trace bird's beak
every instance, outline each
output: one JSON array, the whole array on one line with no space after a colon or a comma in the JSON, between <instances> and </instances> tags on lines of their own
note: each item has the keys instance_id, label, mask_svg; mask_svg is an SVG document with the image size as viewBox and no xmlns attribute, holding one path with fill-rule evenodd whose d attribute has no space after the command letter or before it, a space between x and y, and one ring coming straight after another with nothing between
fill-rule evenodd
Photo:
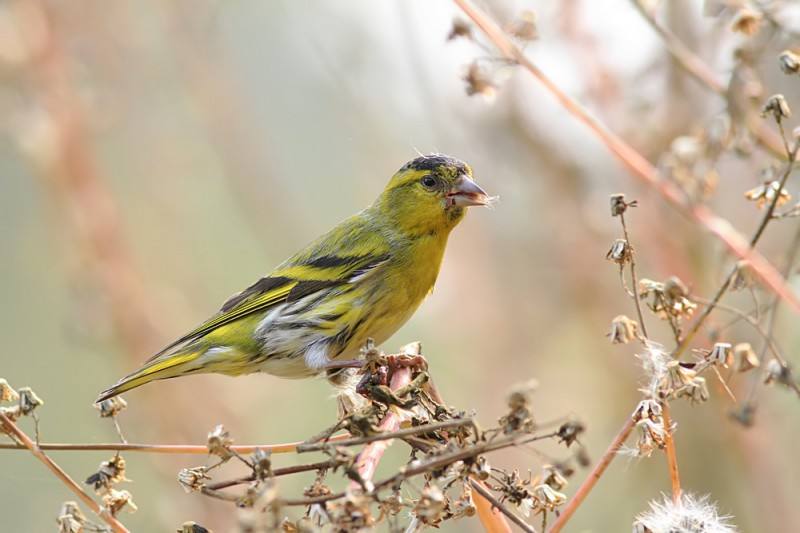
<instances>
[{"instance_id":1,"label":"bird's beak","mask_svg":"<svg viewBox=\"0 0 800 533\"><path fill-rule=\"evenodd\" d=\"M489 204L491 199L483 189L467 176L463 174L456 180L453 187L447 194L448 205L461 207L476 206L484 206Z\"/></svg>"}]
</instances>

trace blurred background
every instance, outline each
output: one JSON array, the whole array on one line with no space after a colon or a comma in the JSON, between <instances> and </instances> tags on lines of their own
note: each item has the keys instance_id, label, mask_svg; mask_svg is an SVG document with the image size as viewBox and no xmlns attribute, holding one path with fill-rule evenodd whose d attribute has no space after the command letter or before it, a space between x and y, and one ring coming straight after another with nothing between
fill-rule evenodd
<instances>
[{"instance_id":1,"label":"blurred background","mask_svg":"<svg viewBox=\"0 0 800 533\"><path fill-rule=\"evenodd\" d=\"M482 187L501 198L494 210L474 210L453 234L436 290L385 350L420 339L442 394L452 405L473 410L489 425L504 412L508 388L531 377L539 380L536 417L543 422L574 416L586 423L585 445L593 460L600 456L640 397L641 376L633 346L611 345L605 336L614 315L636 313L619 285L617 267L603 258L620 229L607 208L610 193L623 192L640 203L628 218L643 277L659 279L678 274L696 293L710 297L731 262L718 241L682 217L634 179L526 73L494 60L480 38L447 40L458 8L446 1L215 1L137 2L5 0L0 3L0 286L2 290L0 375L16 387L31 386L46 402L39 412L44 442L113 442L114 427L91 407L97 393L133 369L159 348L213 313L223 301L343 218L371 203L394 171L418 153L443 152L469 161ZM679 138L702 138L716 123L736 120L728 101L691 79L671 61L663 42L628 0L484 1L480 5L502 23L511 25L526 9L535 13L538 38L524 45L531 58L561 86L652 160L663 165ZM729 419L732 401L712 382L712 400L702 405L675 404L678 456L685 489L710 496L745 531L799 531L800 463L793 460L800 427L797 398L782 388L758 391L756 425L747 429ZM120 420L130 442L203 443L212 426L223 422L238 443L271 443L304 439L334 421L336 408L326 381L288 381L256 374L239 378L203 376L152 384L125 395L130 405ZM730 11L719 14L715 4L679 0L660 6L657 16L705 60L725 84L738 70L736 50L759 48L748 72L763 84L762 97L781 91L800 110L799 81L780 72L776 54L797 40L797 13L787 4L782 29L764 21L754 36L732 31ZM132 531L171 531L190 518L218 532L235 530L235 514L229 504L184 492L175 480L178 469L203 464L204 457L128 455L128 484L140 511L120 516ZM617 459L570 524L568 531L628 531L634 515L670 487L663 453L650 459ZM0 513L5 531L52 531L61 502L75 498L28 453L0 450ZM742 194L759 183L774 159L744 134L710 162L718 177L700 195L745 234L753 232L761 214ZM108 454L53 452L53 457L78 481L87 477ZM798 362L797 318L785 309L776 320L777 340L791 361ZM796 223L790 218L770 228L762 249L779 264ZM543 459L529 448L496 455L496 464L538 471ZM470 97L464 78L476 58L490 87ZM760 343L758 335L740 323L723 330L727 341ZM669 343L669 331L650 316L651 336ZM752 296L745 290L725 301L749 310ZM476 519L446 525L445 530L480 530ZM308 478L283 483L280 489L297 495ZM578 471L566 491L570 496L588 471ZM734 390L746 396L747 379L736 378ZM732 317L718 311L711 322L722 326ZM384 468L404 459L400 445Z\"/></svg>"}]
</instances>

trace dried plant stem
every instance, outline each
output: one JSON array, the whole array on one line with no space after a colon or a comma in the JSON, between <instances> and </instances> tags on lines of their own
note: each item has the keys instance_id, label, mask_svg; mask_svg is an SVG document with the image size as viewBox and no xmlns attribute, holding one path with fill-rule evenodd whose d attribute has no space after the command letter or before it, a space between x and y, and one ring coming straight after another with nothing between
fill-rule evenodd
<instances>
[{"instance_id":1,"label":"dried plant stem","mask_svg":"<svg viewBox=\"0 0 800 533\"><path fill-rule=\"evenodd\" d=\"M562 511L559 517L550 528L549 533L556 533L560 532L594 487L597 482L604 473L636 425L636 422L633 416L629 416L617 435L612 442L597 464L578 489L575 494Z\"/></svg>"},{"instance_id":2,"label":"dried plant stem","mask_svg":"<svg viewBox=\"0 0 800 533\"><path fill-rule=\"evenodd\" d=\"M335 447L346 446L352 446L370 443L376 441L407 437L466 425L475 425L474 419L470 418L465 418L420 425L391 432L379 433L362 437L339 440L335 442ZM323 450L331 447L327 440L323 442L297 445L297 452L302 453Z\"/></svg>"},{"instance_id":3,"label":"dried plant stem","mask_svg":"<svg viewBox=\"0 0 800 533\"><path fill-rule=\"evenodd\" d=\"M636 271L635 255L635 249L631 243L623 212L619 214L620 219L623 232L624 238L631 250L630 259L630 267L631 279L633 287L633 291L632 298L633 298L640 326L644 338L648 338L648 335L638 295L638 283Z\"/></svg>"},{"instance_id":4,"label":"dried plant stem","mask_svg":"<svg viewBox=\"0 0 800 533\"><path fill-rule=\"evenodd\" d=\"M737 266L734 265L714 295L710 302L688 330L683 340L676 348L672 355L677 359L684 352L708 317L713 311L729 288L737 272ZM773 215L779 199L780 195L776 193L764 213L759 224L749 242L749 249L754 250L769 223L773 219ZM787 162L786 167L779 181L778 191L782 191L794 168L800 148L800 142L797 142L792 150L787 150ZM785 281L784 276L778 273L781 278ZM779 121L779 127L783 130Z\"/></svg>"},{"instance_id":5,"label":"dried plant stem","mask_svg":"<svg viewBox=\"0 0 800 533\"><path fill-rule=\"evenodd\" d=\"M490 506L488 510L491 514L495 509L507 517L524 531L528 533L536 533L535 529L510 510L489 492L480 481L471 478L469 482L471 486L478 494L482 498L474 498L480 516L482 509L485 513L487 504ZM491 533L503 531L511 531L505 523L505 529L491 528L487 528L487 532Z\"/></svg>"},{"instance_id":6,"label":"dried plant stem","mask_svg":"<svg viewBox=\"0 0 800 533\"><path fill-rule=\"evenodd\" d=\"M105 510L70 477L64 470L42 451L40 447L10 419L4 413L0 413L0 425L3 431L16 439L39 460L60 480L89 508L101 519L105 522L117 533L128 533L128 529L111 514Z\"/></svg>"},{"instance_id":7,"label":"dried plant stem","mask_svg":"<svg viewBox=\"0 0 800 533\"><path fill-rule=\"evenodd\" d=\"M42 450L63 451L117 451L167 454L208 455L208 447L204 445L177 445L122 443L74 444L51 443L43 443L37 447ZM233 451L242 454L251 454L257 449L275 454L288 453L296 453L298 448L304 441L290 443L257 445L234 445L229 448ZM17 444L4 444L0 444L0 449L14 450L25 449L27 447ZM330 437L329 442L336 442L350 438L349 433Z\"/></svg>"},{"instance_id":8,"label":"dried plant stem","mask_svg":"<svg viewBox=\"0 0 800 533\"><path fill-rule=\"evenodd\" d=\"M303 472L323 470L332 467L335 463L331 460L314 463L305 464L273 469L271 473L272 477L279 477ZM206 485L207 489L215 491L246 483L252 482L256 479L254 475L239 478Z\"/></svg>"},{"instance_id":9,"label":"dried plant stem","mask_svg":"<svg viewBox=\"0 0 800 533\"><path fill-rule=\"evenodd\" d=\"M665 441L665 451L667 459L671 484L673 501L677 504L680 500L682 490L681 489L680 479L678 466L676 449L673 434L672 421L668 402L664 401L662 404L662 413Z\"/></svg>"},{"instance_id":10,"label":"dried plant stem","mask_svg":"<svg viewBox=\"0 0 800 533\"><path fill-rule=\"evenodd\" d=\"M524 54L490 18L474 7L466 0L453 0L459 7L487 36L496 46L503 57L521 66L538 80L559 102L567 111L589 128L624 165L633 174L654 190L672 205L722 241L731 252L740 259L748 261L757 277L770 289L790 305L796 312L800 313L800 300L773 265L750 246L745 238L731 226L728 221L718 216L705 205L691 203L681 189L673 183L659 178L657 169L635 149L599 122L583 107L565 93L538 68Z\"/></svg>"}]
</instances>

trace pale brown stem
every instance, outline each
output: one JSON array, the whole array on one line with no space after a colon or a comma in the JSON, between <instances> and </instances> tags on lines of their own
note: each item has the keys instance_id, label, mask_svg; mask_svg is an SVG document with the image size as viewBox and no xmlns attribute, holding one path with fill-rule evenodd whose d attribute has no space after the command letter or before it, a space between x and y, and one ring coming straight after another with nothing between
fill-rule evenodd
<instances>
[{"instance_id":1,"label":"pale brown stem","mask_svg":"<svg viewBox=\"0 0 800 533\"><path fill-rule=\"evenodd\" d=\"M662 403L662 412L663 424L665 435L665 449L668 465L670 477L673 501L678 504L681 496L681 488L676 451L674 439L672 432L672 424L669 405L666 401Z\"/></svg>"},{"instance_id":2,"label":"pale brown stem","mask_svg":"<svg viewBox=\"0 0 800 533\"><path fill-rule=\"evenodd\" d=\"M564 508L558 518L550 528L549 533L555 533L560 532L594 487L607 468L616 456L618 452L636 425L636 420L630 415L621 429L597 464L586 479L581 485L573 497Z\"/></svg>"},{"instance_id":3,"label":"pale brown stem","mask_svg":"<svg viewBox=\"0 0 800 533\"><path fill-rule=\"evenodd\" d=\"M558 101L567 111L591 130L632 174L653 189L669 203L722 241L735 256L749 262L755 274L763 284L789 304L796 312L800 312L800 300L773 265L749 245L747 240L726 220L718 216L705 205L691 203L679 187L670 181L660 179L657 169L635 149L592 116L586 109L565 93L537 67L523 53L495 23L465 0L453 0L462 10L487 36L495 45L503 57L519 65L536 78Z\"/></svg>"},{"instance_id":4,"label":"pale brown stem","mask_svg":"<svg viewBox=\"0 0 800 533\"><path fill-rule=\"evenodd\" d=\"M128 533L128 529L111 514L105 510L70 477L64 470L42 451L38 445L8 417L0 411L0 425L3 431L19 441L60 480L90 509L101 519L109 525L115 533Z\"/></svg>"},{"instance_id":5,"label":"pale brown stem","mask_svg":"<svg viewBox=\"0 0 800 533\"><path fill-rule=\"evenodd\" d=\"M206 445L176 445L154 444L117 443L78 444L44 443L38 446L41 450L64 451L114 451L137 452L164 454L187 454L208 455L208 449ZM245 454L251 454L257 449L275 454L290 453L296 453L298 446L302 445L304 441L290 443L257 445L233 445L229 448L236 453ZM25 449L27 447L17 444L4 444L0 444L0 449L14 450ZM350 438L347 433L329 438L328 442L336 442Z\"/></svg>"}]
</instances>

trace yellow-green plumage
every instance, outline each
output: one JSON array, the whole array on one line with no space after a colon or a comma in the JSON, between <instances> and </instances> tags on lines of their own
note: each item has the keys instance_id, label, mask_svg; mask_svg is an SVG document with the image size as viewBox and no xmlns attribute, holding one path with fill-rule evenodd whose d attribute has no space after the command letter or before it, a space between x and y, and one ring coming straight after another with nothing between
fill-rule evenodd
<instances>
[{"instance_id":1,"label":"yellow-green plumage","mask_svg":"<svg viewBox=\"0 0 800 533\"><path fill-rule=\"evenodd\" d=\"M141 368L102 393L100 401L154 380L207 372L237 375L261 371L283 377L298 378L317 374L341 361L354 359L368 338L383 342L408 320L434 285L450 232L463 217L466 206L486 204L490 198L471 180L472 170L465 164L448 156L435 155L421 157L409 162L394 175L383 192L371 206L341 223L245 290L231 297L217 314L158 353Z\"/></svg>"}]
</instances>

